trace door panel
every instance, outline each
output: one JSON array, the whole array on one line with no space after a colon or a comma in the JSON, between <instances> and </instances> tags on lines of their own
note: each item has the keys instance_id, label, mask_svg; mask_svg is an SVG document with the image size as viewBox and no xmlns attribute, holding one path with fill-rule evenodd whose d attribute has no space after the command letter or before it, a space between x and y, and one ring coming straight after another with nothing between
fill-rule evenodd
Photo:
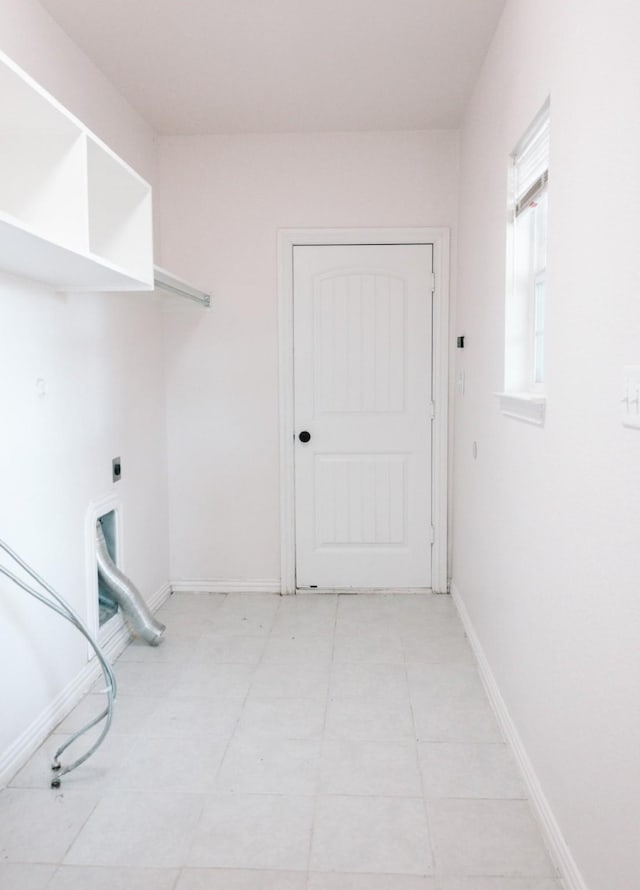
<instances>
[{"instance_id":1,"label":"door panel","mask_svg":"<svg viewBox=\"0 0 640 890\"><path fill-rule=\"evenodd\" d=\"M380 548L388 545L407 545L406 522L406 455L355 455L316 455L314 472L316 521L315 526L315 547L317 552L326 547L362 545Z\"/></svg>"},{"instance_id":2,"label":"door panel","mask_svg":"<svg viewBox=\"0 0 640 890\"><path fill-rule=\"evenodd\" d=\"M406 298L403 281L395 276L353 273L317 277L313 297L315 348L314 377L317 409L321 413L403 411L405 399Z\"/></svg>"},{"instance_id":3,"label":"door panel","mask_svg":"<svg viewBox=\"0 0 640 890\"><path fill-rule=\"evenodd\" d=\"M294 353L296 434L305 429L312 435L308 444L296 439L296 571L298 587L430 587L431 583L431 430L429 406L431 399L431 295L432 245L340 245L294 247Z\"/></svg>"}]
</instances>

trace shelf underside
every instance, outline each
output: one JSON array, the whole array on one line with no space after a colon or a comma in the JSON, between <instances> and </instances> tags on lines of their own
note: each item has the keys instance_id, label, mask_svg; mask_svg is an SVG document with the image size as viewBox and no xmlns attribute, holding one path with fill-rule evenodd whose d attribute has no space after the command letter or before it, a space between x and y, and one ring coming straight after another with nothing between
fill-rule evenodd
<instances>
[{"instance_id":1,"label":"shelf underside","mask_svg":"<svg viewBox=\"0 0 640 890\"><path fill-rule=\"evenodd\" d=\"M0 218L0 270L41 282L61 291L140 291L153 290L153 280L145 281L132 277L111 264L94 255L83 255L56 244L18 226L12 221Z\"/></svg>"}]
</instances>

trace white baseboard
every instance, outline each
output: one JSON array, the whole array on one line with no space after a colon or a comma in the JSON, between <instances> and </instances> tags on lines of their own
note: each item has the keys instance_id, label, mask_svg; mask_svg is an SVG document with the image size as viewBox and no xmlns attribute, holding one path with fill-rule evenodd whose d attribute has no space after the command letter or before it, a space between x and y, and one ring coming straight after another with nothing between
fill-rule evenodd
<instances>
[{"instance_id":1,"label":"white baseboard","mask_svg":"<svg viewBox=\"0 0 640 890\"><path fill-rule=\"evenodd\" d=\"M171 582L171 592L176 593L273 593L277 594L281 593L281 581L277 579L271 579L231 580L220 579L216 580L180 580ZM311 589L301 588L296 590L297 594L303 595L312 594L347 594L394 595L398 594L429 595L433 593L431 588L318 588Z\"/></svg>"},{"instance_id":2,"label":"white baseboard","mask_svg":"<svg viewBox=\"0 0 640 890\"><path fill-rule=\"evenodd\" d=\"M334 588L296 588L296 594L301 595L327 594L328 595L342 595L393 596L404 596L408 595L417 596L430 596L434 593L431 588L421 587L395 588L339 587Z\"/></svg>"},{"instance_id":3,"label":"white baseboard","mask_svg":"<svg viewBox=\"0 0 640 890\"><path fill-rule=\"evenodd\" d=\"M277 579L255 579L239 580L216 579L212 580L179 580L171 582L171 591L182 593L270 593L281 594L281 581Z\"/></svg>"},{"instance_id":4,"label":"white baseboard","mask_svg":"<svg viewBox=\"0 0 640 890\"><path fill-rule=\"evenodd\" d=\"M56 727L68 715L87 692L101 673L100 665L95 657L91 659L11 745L0 754L0 788L5 787ZM105 633L100 635L100 647L111 662L118 657L131 639L131 632L119 613L104 626ZM171 589L168 582L150 596L147 602L151 610L156 610L170 595Z\"/></svg>"},{"instance_id":5,"label":"white baseboard","mask_svg":"<svg viewBox=\"0 0 640 890\"><path fill-rule=\"evenodd\" d=\"M477 661L481 677L505 739L511 748L521 772L529 798L542 830L551 855L565 884L566 890L589 890L572 855L541 785L523 742L513 721L475 630L457 585L451 583L451 594L472 647Z\"/></svg>"},{"instance_id":6,"label":"white baseboard","mask_svg":"<svg viewBox=\"0 0 640 890\"><path fill-rule=\"evenodd\" d=\"M147 599L147 603L152 612L154 612L164 604L171 594L172 589L170 583L168 582L163 585Z\"/></svg>"}]
</instances>

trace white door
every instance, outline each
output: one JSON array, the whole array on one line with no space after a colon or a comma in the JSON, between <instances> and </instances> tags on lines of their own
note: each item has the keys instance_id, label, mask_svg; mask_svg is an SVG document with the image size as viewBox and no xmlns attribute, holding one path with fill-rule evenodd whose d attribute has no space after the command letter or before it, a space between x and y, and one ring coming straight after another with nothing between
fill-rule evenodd
<instances>
[{"instance_id":1,"label":"white door","mask_svg":"<svg viewBox=\"0 0 640 890\"><path fill-rule=\"evenodd\" d=\"M293 261L294 319L296 580L297 588L431 588L431 449L433 248L427 244L399 245L346 245L294 246Z\"/></svg>"}]
</instances>

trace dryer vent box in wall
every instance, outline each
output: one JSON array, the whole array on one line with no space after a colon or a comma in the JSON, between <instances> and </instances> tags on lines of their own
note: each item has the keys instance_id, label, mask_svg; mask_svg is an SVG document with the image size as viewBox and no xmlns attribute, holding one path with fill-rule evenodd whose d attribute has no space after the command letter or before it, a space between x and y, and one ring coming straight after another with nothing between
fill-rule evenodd
<instances>
[{"instance_id":1,"label":"dryer vent box in wall","mask_svg":"<svg viewBox=\"0 0 640 890\"><path fill-rule=\"evenodd\" d=\"M113 617L118 611L118 605L102 582L98 572L99 625L101 626ZM118 564L116 541L116 511L113 510L99 517L99 520L102 524L102 529L110 556L114 563Z\"/></svg>"}]
</instances>

